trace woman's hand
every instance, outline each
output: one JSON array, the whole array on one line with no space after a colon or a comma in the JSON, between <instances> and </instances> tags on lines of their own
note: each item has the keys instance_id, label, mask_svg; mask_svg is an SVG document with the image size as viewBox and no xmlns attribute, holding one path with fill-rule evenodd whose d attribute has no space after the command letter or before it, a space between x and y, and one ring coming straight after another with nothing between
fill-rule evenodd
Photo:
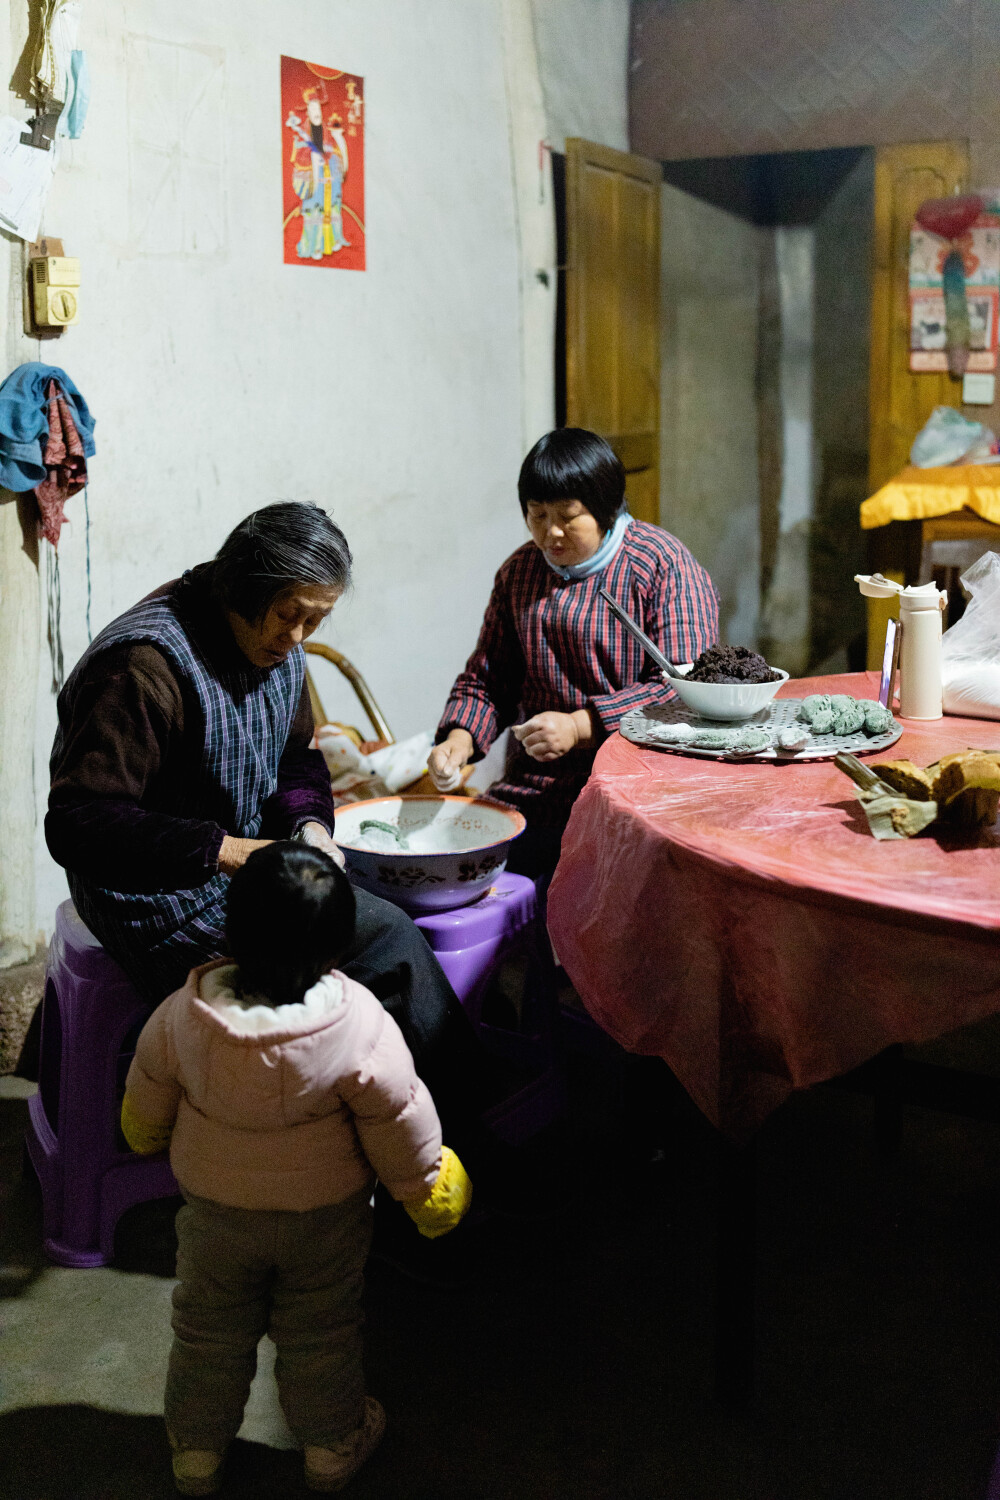
<instances>
[{"instance_id":1,"label":"woman's hand","mask_svg":"<svg viewBox=\"0 0 1000 1500\"><path fill-rule=\"evenodd\" d=\"M555 711L546 711L534 716L524 723L512 727L512 732L530 757L542 762L558 759L577 747L590 745L594 738L594 729L589 710L581 709L569 714Z\"/></svg>"},{"instance_id":2,"label":"woman's hand","mask_svg":"<svg viewBox=\"0 0 1000 1500\"><path fill-rule=\"evenodd\" d=\"M300 840L306 845L317 849L329 855L341 869L345 868L346 861L342 851L328 831L322 824L314 821L303 824L299 831Z\"/></svg>"},{"instance_id":3,"label":"woman's hand","mask_svg":"<svg viewBox=\"0 0 1000 1500\"><path fill-rule=\"evenodd\" d=\"M221 873L231 876L242 867L253 853L260 849L268 846L271 840L247 839L225 835L221 844L218 857L218 866Z\"/></svg>"},{"instance_id":4,"label":"woman's hand","mask_svg":"<svg viewBox=\"0 0 1000 1500\"><path fill-rule=\"evenodd\" d=\"M473 753L474 745L471 737L465 729L456 728L451 730L446 740L433 748L428 759L428 770L436 790L446 794L457 790L462 784L461 769L468 761Z\"/></svg>"}]
</instances>

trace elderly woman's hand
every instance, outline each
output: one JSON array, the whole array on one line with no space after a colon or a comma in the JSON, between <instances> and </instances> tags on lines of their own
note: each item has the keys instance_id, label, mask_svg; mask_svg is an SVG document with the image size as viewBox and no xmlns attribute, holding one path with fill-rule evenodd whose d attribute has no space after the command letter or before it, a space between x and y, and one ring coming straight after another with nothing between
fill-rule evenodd
<instances>
[{"instance_id":1,"label":"elderly woman's hand","mask_svg":"<svg viewBox=\"0 0 1000 1500\"><path fill-rule=\"evenodd\" d=\"M221 873L231 876L244 865L251 855L259 849L266 847L272 840L246 839L225 835L221 844L218 857L218 866Z\"/></svg>"},{"instance_id":2,"label":"elderly woman's hand","mask_svg":"<svg viewBox=\"0 0 1000 1500\"><path fill-rule=\"evenodd\" d=\"M588 709L581 709L569 714L555 711L548 711L535 715L524 723L512 727L512 732L531 758L544 762L560 758L578 746L590 745L594 738L593 723Z\"/></svg>"},{"instance_id":3,"label":"elderly woman's hand","mask_svg":"<svg viewBox=\"0 0 1000 1500\"><path fill-rule=\"evenodd\" d=\"M299 831L298 836L303 843L327 854L338 864L341 869L345 868L345 857L337 844L326 828L318 822L312 821L304 824Z\"/></svg>"}]
</instances>

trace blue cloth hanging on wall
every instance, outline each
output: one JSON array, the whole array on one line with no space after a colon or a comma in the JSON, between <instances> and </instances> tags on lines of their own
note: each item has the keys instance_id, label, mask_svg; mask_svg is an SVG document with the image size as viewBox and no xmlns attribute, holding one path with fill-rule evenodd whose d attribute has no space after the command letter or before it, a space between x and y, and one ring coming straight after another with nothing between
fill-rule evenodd
<instances>
[{"instance_id":1,"label":"blue cloth hanging on wall","mask_svg":"<svg viewBox=\"0 0 1000 1500\"><path fill-rule=\"evenodd\" d=\"M56 380L65 395L87 458L96 452L93 435L94 422L85 399L62 368L29 361L15 369L0 386L0 486L12 491L21 492L33 489L48 477L43 459L48 433L48 411L47 390L50 379Z\"/></svg>"}]
</instances>

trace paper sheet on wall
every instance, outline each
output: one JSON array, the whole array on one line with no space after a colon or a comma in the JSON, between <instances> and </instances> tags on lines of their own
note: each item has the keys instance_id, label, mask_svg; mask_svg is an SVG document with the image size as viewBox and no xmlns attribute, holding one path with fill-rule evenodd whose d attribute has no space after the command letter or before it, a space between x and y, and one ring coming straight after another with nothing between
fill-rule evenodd
<instances>
[{"instance_id":1,"label":"paper sheet on wall","mask_svg":"<svg viewBox=\"0 0 1000 1500\"><path fill-rule=\"evenodd\" d=\"M80 20L81 0L50 0L43 12L42 26L33 63L34 102L44 110L54 101L58 103L68 102L72 92L71 61L73 52L76 47Z\"/></svg>"},{"instance_id":2,"label":"paper sheet on wall","mask_svg":"<svg viewBox=\"0 0 1000 1500\"><path fill-rule=\"evenodd\" d=\"M37 240L45 199L53 176L55 152L21 144L21 136L27 127L24 122L9 116L0 116L0 226L29 242Z\"/></svg>"}]
</instances>

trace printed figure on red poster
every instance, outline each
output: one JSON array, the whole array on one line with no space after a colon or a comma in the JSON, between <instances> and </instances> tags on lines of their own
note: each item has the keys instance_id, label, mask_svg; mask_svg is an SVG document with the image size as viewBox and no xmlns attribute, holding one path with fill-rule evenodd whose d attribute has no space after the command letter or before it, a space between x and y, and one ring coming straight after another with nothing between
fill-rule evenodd
<instances>
[{"instance_id":1,"label":"printed figure on red poster","mask_svg":"<svg viewBox=\"0 0 1000 1500\"><path fill-rule=\"evenodd\" d=\"M968 372L989 373L996 371L998 344L998 307L1000 303L1000 215L992 193L986 192L986 208L957 242L963 257L969 325ZM947 372L947 331L943 278L944 262L951 248L951 243L913 223L910 235L909 285L910 307L910 372Z\"/></svg>"},{"instance_id":2,"label":"printed figure on red poster","mask_svg":"<svg viewBox=\"0 0 1000 1500\"><path fill-rule=\"evenodd\" d=\"M282 55L281 82L284 220L284 263L365 270L363 78Z\"/></svg>"}]
</instances>

